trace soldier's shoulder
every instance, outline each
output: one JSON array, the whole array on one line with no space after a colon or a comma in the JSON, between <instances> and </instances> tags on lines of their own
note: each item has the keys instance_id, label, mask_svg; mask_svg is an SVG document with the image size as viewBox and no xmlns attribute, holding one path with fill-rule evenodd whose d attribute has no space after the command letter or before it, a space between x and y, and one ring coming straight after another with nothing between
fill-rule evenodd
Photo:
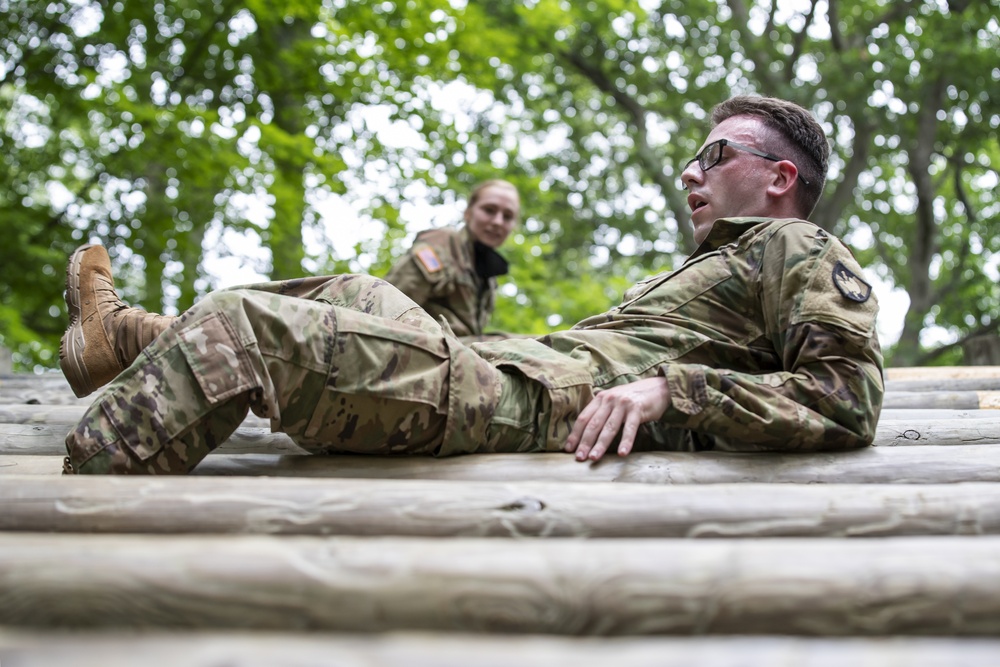
<instances>
[{"instance_id":1,"label":"soldier's shoulder","mask_svg":"<svg viewBox=\"0 0 1000 667\"><path fill-rule=\"evenodd\" d=\"M770 224L766 226L767 232L773 235L779 234L817 236L831 236L816 224L808 220L799 218L779 218L772 220Z\"/></svg>"},{"instance_id":2,"label":"soldier's shoulder","mask_svg":"<svg viewBox=\"0 0 1000 667\"><path fill-rule=\"evenodd\" d=\"M418 233L414 242L414 246L421 243L439 246L449 245L453 239L460 234L461 228L448 226L450 227L441 227L424 230Z\"/></svg>"}]
</instances>

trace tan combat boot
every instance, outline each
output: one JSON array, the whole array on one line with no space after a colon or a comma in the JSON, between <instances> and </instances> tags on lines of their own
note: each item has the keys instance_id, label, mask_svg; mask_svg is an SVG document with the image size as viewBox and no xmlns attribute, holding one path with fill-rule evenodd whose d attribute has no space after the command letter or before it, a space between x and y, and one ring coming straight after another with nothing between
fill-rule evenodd
<instances>
[{"instance_id":1,"label":"tan combat boot","mask_svg":"<svg viewBox=\"0 0 1000 667\"><path fill-rule=\"evenodd\" d=\"M109 257L105 247L98 245L83 245L71 255L67 268L66 289L65 297L70 318L70 326L62 337L60 349L60 367L77 397L84 397L110 381L133 362L142 350L160 334L176 318L152 313L129 306L120 300L115 290Z\"/></svg>"}]
</instances>

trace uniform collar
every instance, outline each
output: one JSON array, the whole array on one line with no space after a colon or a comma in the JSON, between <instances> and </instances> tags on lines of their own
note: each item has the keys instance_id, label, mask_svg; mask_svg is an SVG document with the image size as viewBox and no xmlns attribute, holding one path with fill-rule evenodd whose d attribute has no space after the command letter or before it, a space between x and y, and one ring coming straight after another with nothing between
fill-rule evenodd
<instances>
[{"instance_id":1,"label":"uniform collar","mask_svg":"<svg viewBox=\"0 0 1000 667\"><path fill-rule=\"evenodd\" d=\"M717 250L721 247L734 242L749 231L776 221L779 218L761 217L734 217L716 219L706 238L688 259L692 259L701 255Z\"/></svg>"},{"instance_id":2,"label":"uniform collar","mask_svg":"<svg viewBox=\"0 0 1000 667\"><path fill-rule=\"evenodd\" d=\"M466 251L471 253L472 263L477 274L483 279L487 279L507 274L509 270L508 262L500 253L479 241L473 239L472 235L467 225L463 224L460 231Z\"/></svg>"}]
</instances>

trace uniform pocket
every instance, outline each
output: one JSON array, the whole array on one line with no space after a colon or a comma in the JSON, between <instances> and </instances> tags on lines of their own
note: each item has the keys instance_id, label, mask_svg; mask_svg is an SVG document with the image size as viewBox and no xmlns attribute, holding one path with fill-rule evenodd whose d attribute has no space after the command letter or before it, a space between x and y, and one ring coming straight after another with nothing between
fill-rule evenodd
<instances>
[{"instance_id":1,"label":"uniform pocket","mask_svg":"<svg viewBox=\"0 0 1000 667\"><path fill-rule=\"evenodd\" d=\"M179 346L206 400L213 406L231 397L255 388L258 384L244 348L239 342L234 327L223 314L213 313L193 325L181 331Z\"/></svg>"},{"instance_id":2,"label":"uniform pocket","mask_svg":"<svg viewBox=\"0 0 1000 667\"><path fill-rule=\"evenodd\" d=\"M715 288L720 284L732 277L732 271L724 257L718 253L713 253L680 269L658 281L651 282L641 294L636 294L631 301L621 307L631 315L641 315L658 316L681 309L698 297ZM705 303L713 303L711 299Z\"/></svg>"},{"instance_id":3,"label":"uniform pocket","mask_svg":"<svg viewBox=\"0 0 1000 667\"><path fill-rule=\"evenodd\" d=\"M175 342L154 358L147 352L142 353L147 360L140 368L128 370L129 375L119 388L102 401L101 408L126 447L141 461L146 461L221 402L259 386L256 377L228 319L217 313L213 313L174 333L169 331L166 336L176 336Z\"/></svg>"}]
</instances>

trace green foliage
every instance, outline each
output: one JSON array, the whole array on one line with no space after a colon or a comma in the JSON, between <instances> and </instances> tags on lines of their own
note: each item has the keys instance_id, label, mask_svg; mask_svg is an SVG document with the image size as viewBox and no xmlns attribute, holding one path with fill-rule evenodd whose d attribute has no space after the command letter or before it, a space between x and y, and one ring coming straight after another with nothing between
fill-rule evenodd
<instances>
[{"instance_id":1,"label":"green foliage","mask_svg":"<svg viewBox=\"0 0 1000 667\"><path fill-rule=\"evenodd\" d=\"M510 275L502 279L491 329L530 334L542 334L568 327L619 302L622 294L632 281L623 275L608 276L584 263L573 261L553 266L550 254L553 245L544 240L544 235L531 235L515 233L504 247L504 253L511 265Z\"/></svg>"},{"instance_id":2,"label":"green foliage","mask_svg":"<svg viewBox=\"0 0 1000 667\"><path fill-rule=\"evenodd\" d=\"M344 0L264 2L0 0L0 224L7 240L0 249L0 342L14 350L17 367L52 366L66 318L61 300L64 260L76 245L92 239L109 245L125 298L151 309L185 309L219 278L209 258L244 251L215 242L220 229L263 243L262 271L275 277L364 269L381 276L412 236L406 206L423 199L456 222L473 183L500 175L518 184L525 217L519 236L504 249L513 266L498 307L496 327L535 334L568 325L607 306L637 277L676 266L694 247L679 170L702 143L711 106L734 93L756 92L787 97L812 108L831 131L833 151L831 179L814 221L848 239L872 275L906 291L911 303L891 360L897 364L956 362L958 348L927 343L933 330L955 340L1000 326L998 162L1000 10L995 1L921 0L786 3L775 0L489 0ZM359 238L349 257L335 255L332 239L350 231L323 217L318 201L336 195L386 230L378 239ZM247 215L247 200L265 214Z\"/></svg>"}]
</instances>

